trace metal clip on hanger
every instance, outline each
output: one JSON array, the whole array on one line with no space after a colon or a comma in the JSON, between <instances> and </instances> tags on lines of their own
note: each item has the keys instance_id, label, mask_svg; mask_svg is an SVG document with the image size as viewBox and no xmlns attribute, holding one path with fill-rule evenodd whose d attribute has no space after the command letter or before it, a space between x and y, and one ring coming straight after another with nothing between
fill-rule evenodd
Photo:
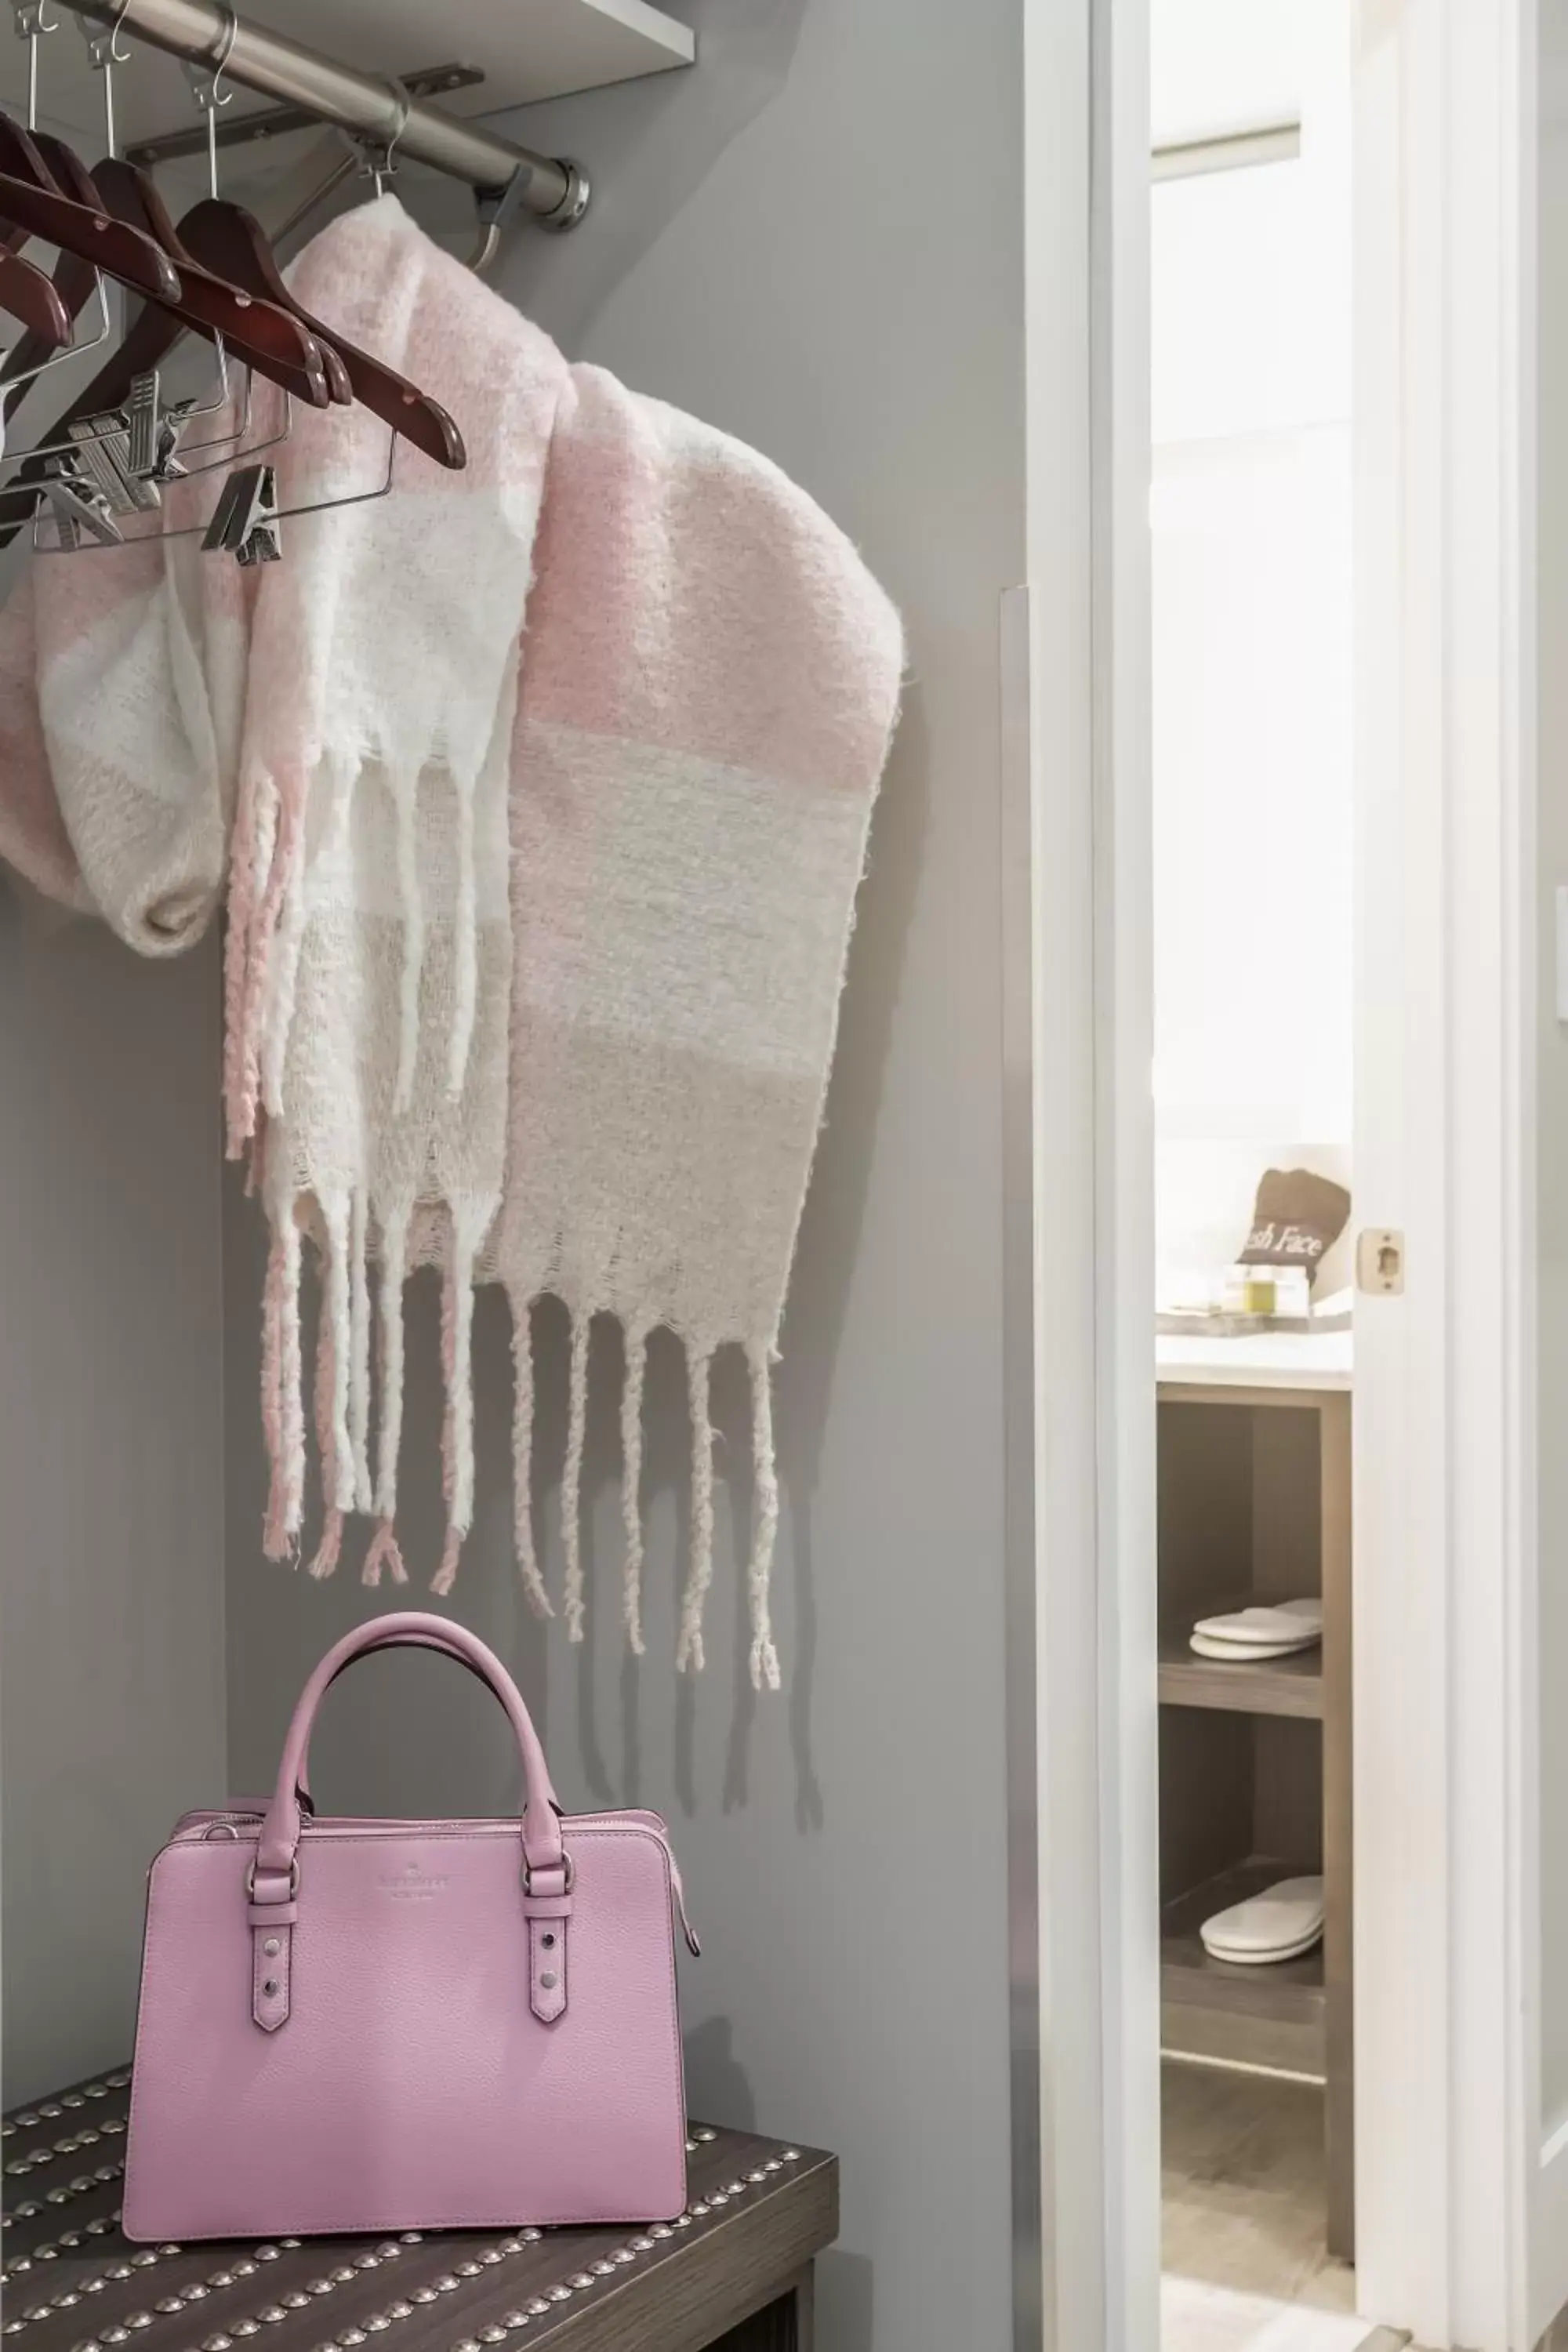
<instances>
[{"instance_id":1,"label":"metal clip on hanger","mask_svg":"<svg viewBox=\"0 0 1568 2352\"><path fill-rule=\"evenodd\" d=\"M202 542L204 551L230 551L244 568L281 559L281 541L275 468L269 465L246 467L230 475Z\"/></svg>"}]
</instances>

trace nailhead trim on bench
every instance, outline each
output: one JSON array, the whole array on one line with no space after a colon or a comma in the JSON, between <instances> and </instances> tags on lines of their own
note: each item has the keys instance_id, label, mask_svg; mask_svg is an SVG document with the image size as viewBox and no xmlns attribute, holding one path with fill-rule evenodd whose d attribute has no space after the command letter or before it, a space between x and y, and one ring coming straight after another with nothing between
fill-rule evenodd
<instances>
[{"instance_id":1,"label":"nailhead trim on bench","mask_svg":"<svg viewBox=\"0 0 1568 2352\"><path fill-rule=\"evenodd\" d=\"M638 2260L700 2217L742 2197L799 2159L800 2150L791 2147L691 2206L672 2224L653 2224L574 2274L472 2336L454 2340L450 2352L481 2352L481 2347L495 2345ZM317 2352L350 2352L474 2277L541 2240L544 2232L531 2227L453 2264L452 2269L321 2344ZM405 2247L424 2242L424 2232L404 2232L395 2240L389 2238L300 2289L292 2290L204 2339L201 2352L233 2352L233 2347L356 2278L358 2274L399 2257ZM113 2352L155 2325L159 2315L177 2315L215 2290L228 2287L302 2242L295 2237L256 2245L253 2255L236 2260L200 2281L79 2341L73 2352ZM3 2334L9 2337L133 2274L181 2253L182 2247L171 2243L145 2249L5 2322ZM83 2233L72 2233L6 2266L6 2275L29 2268L34 2262L57 2258L60 2247L79 2243L79 2234L101 2234L117 2224L117 2213L87 2223ZM128 2069L70 2095L73 2105L122 2086L130 2080ZM44 2105L14 2119L25 2128L60 2113L64 2102ZM697 2126L687 2142L688 2154L717 2137L712 2127ZM100 2179L117 2177L123 2166L107 2169ZM37 2159L45 2162L60 2150L58 2146ZM74 2183L57 2198L80 2192ZM97 2185L84 2179L82 2189Z\"/></svg>"}]
</instances>

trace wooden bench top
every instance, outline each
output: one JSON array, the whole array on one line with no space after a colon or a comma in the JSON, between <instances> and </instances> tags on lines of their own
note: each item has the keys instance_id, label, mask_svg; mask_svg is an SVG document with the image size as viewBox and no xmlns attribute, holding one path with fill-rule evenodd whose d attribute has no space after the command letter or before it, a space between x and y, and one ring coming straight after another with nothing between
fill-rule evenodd
<instances>
[{"instance_id":1,"label":"wooden bench top","mask_svg":"<svg viewBox=\"0 0 1568 2352\"><path fill-rule=\"evenodd\" d=\"M568 2352L698 2352L786 2294L837 2231L837 2164L831 2155L731 2130L693 2125L689 2140L689 2207L676 2222L637 2229L484 2231L136 2247L122 2239L118 2220L131 2071L121 2068L7 2114L0 2124L0 2179L4 2179L3 2336L23 2352L474 2352L541 2345Z\"/></svg>"}]
</instances>

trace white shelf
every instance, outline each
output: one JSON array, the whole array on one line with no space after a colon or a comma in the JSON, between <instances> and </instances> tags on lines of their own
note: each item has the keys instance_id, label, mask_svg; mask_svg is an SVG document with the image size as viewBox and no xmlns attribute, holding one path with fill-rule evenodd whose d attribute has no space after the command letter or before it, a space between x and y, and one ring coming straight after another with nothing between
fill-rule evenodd
<instances>
[{"instance_id":1,"label":"white shelf","mask_svg":"<svg viewBox=\"0 0 1568 2352\"><path fill-rule=\"evenodd\" d=\"M1230 1339L1162 1335L1156 1339L1156 1375L1159 1384L1314 1390L1349 1390L1352 1383L1353 1332L1340 1331L1328 1333L1267 1333Z\"/></svg>"},{"instance_id":2,"label":"white shelf","mask_svg":"<svg viewBox=\"0 0 1568 2352\"><path fill-rule=\"evenodd\" d=\"M332 56L363 72L396 74L450 63L480 68L484 79L439 101L456 114L473 117L690 65L696 53L692 29L647 0L443 0L437 9L426 0L237 0L243 18ZM60 1L61 32L43 41L40 60L40 110L51 127L80 144L89 162L101 151L102 94L75 19ZM115 70L116 113L121 145L189 127L199 120L179 63L131 37L132 62ZM0 47L0 105L25 121L26 45L10 37L8 22ZM226 160L225 184L243 191L258 166L272 173L286 152L282 143L271 150L239 150ZM232 105L237 113L269 102L237 85Z\"/></svg>"}]
</instances>

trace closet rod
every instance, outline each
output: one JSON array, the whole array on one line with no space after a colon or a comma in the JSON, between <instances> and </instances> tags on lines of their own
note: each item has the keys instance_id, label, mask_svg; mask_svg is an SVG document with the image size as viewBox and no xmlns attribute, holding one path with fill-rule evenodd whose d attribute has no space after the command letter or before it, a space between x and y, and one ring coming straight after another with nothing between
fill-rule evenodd
<instances>
[{"instance_id":1,"label":"closet rod","mask_svg":"<svg viewBox=\"0 0 1568 2352\"><path fill-rule=\"evenodd\" d=\"M249 24L213 0L69 0L76 15L132 34L181 59L223 68L226 77L360 137L379 142L395 139L398 154L425 163L490 194L515 187L516 198L546 226L574 226L587 205L586 175L572 162L541 156L416 99L401 125L402 100L392 81L349 68L310 47Z\"/></svg>"}]
</instances>

